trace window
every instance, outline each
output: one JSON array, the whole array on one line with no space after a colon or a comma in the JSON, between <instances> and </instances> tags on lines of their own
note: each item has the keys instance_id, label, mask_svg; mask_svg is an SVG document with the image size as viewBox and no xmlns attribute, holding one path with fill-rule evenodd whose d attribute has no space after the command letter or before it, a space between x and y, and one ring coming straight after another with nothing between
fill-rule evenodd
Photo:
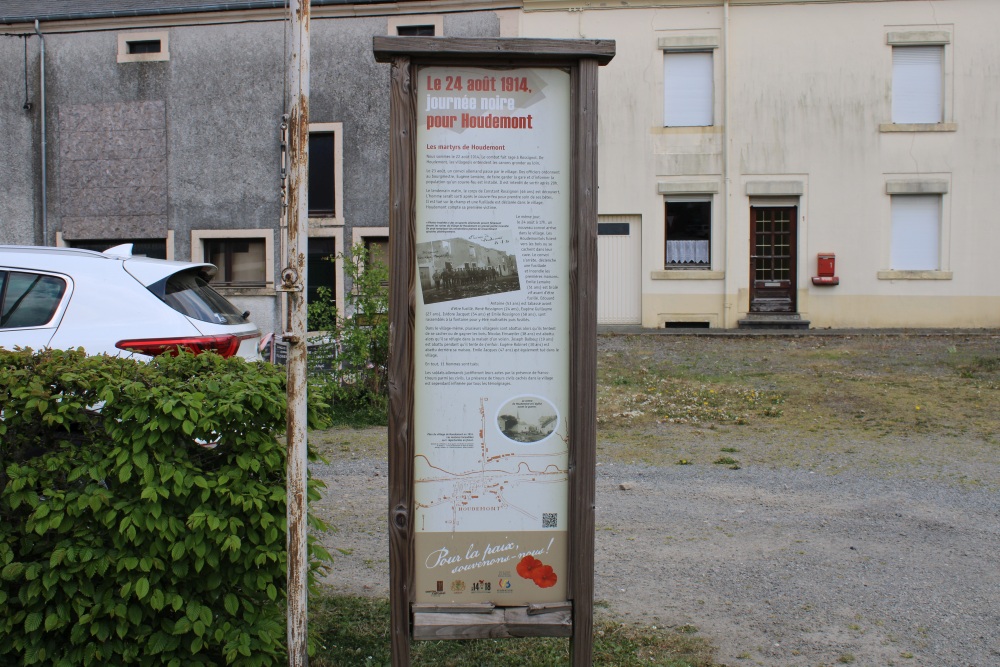
<instances>
[{"instance_id":1,"label":"window","mask_svg":"<svg viewBox=\"0 0 1000 667\"><path fill-rule=\"evenodd\" d=\"M628 236L630 232L630 226L628 222L605 222L607 223L598 222L598 236Z\"/></svg>"},{"instance_id":2,"label":"window","mask_svg":"<svg viewBox=\"0 0 1000 667\"><path fill-rule=\"evenodd\" d=\"M122 239L118 240L106 239L99 240L73 240L68 242L69 247L91 250L98 252L103 252L109 248L128 243L133 243L132 256L144 256L159 259L167 259L167 244L165 239Z\"/></svg>"},{"instance_id":3,"label":"window","mask_svg":"<svg viewBox=\"0 0 1000 667\"><path fill-rule=\"evenodd\" d=\"M407 25L405 26L397 26L397 36L435 36L435 25Z\"/></svg>"},{"instance_id":4,"label":"window","mask_svg":"<svg viewBox=\"0 0 1000 667\"><path fill-rule=\"evenodd\" d=\"M714 126L714 69L712 52L680 52L664 51L664 127L675 127Z\"/></svg>"},{"instance_id":5,"label":"window","mask_svg":"<svg viewBox=\"0 0 1000 667\"><path fill-rule=\"evenodd\" d=\"M383 281L383 285L387 286L389 282L390 270L391 265L389 259L389 242L388 237L366 237L364 243L369 259L373 264L377 263L385 267L386 273L386 280ZM469 249L474 253L474 247Z\"/></svg>"},{"instance_id":6,"label":"window","mask_svg":"<svg viewBox=\"0 0 1000 667\"><path fill-rule=\"evenodd\" d=\"M274 229L216 229L216 230L191 230L191 261L212 263L219 269L211 281L212 286L221 289L227 294L231 294L234 288L240 289L240 295L260 295L273 296L274 274Z\"/></svg>"},{"instance_id":7,"label":"window","mask_svg":"<svg viewBox=\"0 0 1000 667\"><path fill-rule=\"evenodd\" d=\"M309 148L308 204L309 216L313 218L321 218L336 224L342 224L342 142L341 131L342 123L315 123L310 125Z\"/></svg>"},{"instance_id":8,"label":"window","mask_svg":"<svg viewBox=\"0 0 1000 667\"><path fill-rule=\"evenodd\" d=\"M168 31L128 33L118 34L118 43L117 62L121 63L138 62L152 62L169 60L168 37Z\"/></svg>"},{"instance_id":9,"label":"window","mask_svg":"<svg viewBox=\"0 0 1000 667\"><path fill-rule=\"evenodd\" d=\"M328 296L331 304L336 304L336 239L332 237L309 237L308 242L307 304L319 303L320 298L319 288L324 288L329 291Z\"/></svg>"},{"instance_id":10,"label":"window","mask_svg":"<svg viewBox=\"0 0 1000 667\"><path fill-rule=\"evenodd\" d=\"M941 195L891 195L891 239L890 266L892 270L909 271L936 271L940 269L941 212Z\"/></svg>"},{"instance_id":11,"label":"window","mask_svg":"<svg viewBox=\"0 0 1000 667\"><path fill-rule=\"evenodd\" d=\"M265 260L265 239L234 238L204 240L204 260L218 267L218 272L214 279L214 284L233 286L262 286L266 283Z\"/></svg>"},{"instance_id":12,"label":"window","mask_svg":"<svg viewBox=\"0 0 1000 667\"><path fill-rule=\"evenodd\" d=\"M332 215L336 210L336 200L335 133L310 133L309 140L309 178L308 191L309 215Z\"/></svg>"},{"instance_id":13,"label":"window","mask_svg":"<svg viewBox=\"0 0 1000 667\"><path fill-rule=\"evenodd\" d=\"M242 324L247 322L243 314L231 303L212 289L201 276L197 268L179 272L149 286L149 290L173 309L191 318L216 324Z\"/></svg>"},{"instance_id":14,"label":"window","mask_svg":"<svg viewBox=\"0 0 1000 667\"><path fill-rule=\"evenodd\" d=\"M420 16L408 15L388 17L387 34L391 36L444 36L443 21L443 14L425 14Z\"/></svg>"},{"instance_id":15,"label":"window","mask_svg":"<svg viewBox=\"0 0 1000 667\"><path fill-rule=\"evenodd\" d=\"M665 202L665 268L711 268L711 201L703 199L679 198L671 198Z\"/></svg>"},{"instance_id":16,"label":"window","mask_svg":"<svg viewBox=\"0 0 1000 667\"><path fill-rule=\"evenodd\" d=\"M65 281L55 276L18 272L0 272L0 328L8 329L44 326L49 323L58 308L66 287Z\"/></svg>"},{"instance_id":17,"label":"window","mask_svg":"<svg viewBox=\"0 0 1000 667\"><path fill-rule=\"evenodd\" d=\"M128 52L130 54L139 54L160 53L162 50L160 40L143 40L141 41L131 41L127 42Z\"/></svg>"},{"instance_id":18,"label":"window","mask_svg":"<svg viewBox=\"0 0 1000 667\"><path fill-rule=\"evenodd\" d=\"M927 46L892 46L893 65L892 84L892 122L898 124L935 124L943 122L943 71L944 47L939 45Z\"/></svg>"}]
</instances>

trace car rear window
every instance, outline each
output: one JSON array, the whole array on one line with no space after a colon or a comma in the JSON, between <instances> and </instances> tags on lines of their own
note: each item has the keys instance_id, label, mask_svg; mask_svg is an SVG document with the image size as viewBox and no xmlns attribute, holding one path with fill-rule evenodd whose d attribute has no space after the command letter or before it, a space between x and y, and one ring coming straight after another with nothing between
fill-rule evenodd
<instances>
[{"instance_id":1,"label":"car rear window","mask_svg":"<svg viewBox=\"0 0 1000 667\"><path fill-rule=\"evenodd\" d=\"M247 322L239 309L210 287L200 275L198 269L190 269L173 274L147 288L173 309L193 319L218 324L243 324Z\"/></svg>"},{"instance_id":2,"label":"car rear window","mask_svg":"<svg viewBox=\"0 0 1000 667\"><path fill-rule=\"evenodd\" d=\"M6 329L44 326L50 322L59 305L66 288L65 281L55 276L20 272L0 272L0 328Z\"/></svg>"}]
</instances>

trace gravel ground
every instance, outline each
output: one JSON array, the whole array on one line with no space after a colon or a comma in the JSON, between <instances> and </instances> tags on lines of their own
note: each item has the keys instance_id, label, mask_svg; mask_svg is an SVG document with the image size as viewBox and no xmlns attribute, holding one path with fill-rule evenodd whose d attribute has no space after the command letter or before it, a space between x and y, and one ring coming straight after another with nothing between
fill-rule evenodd
<instances>
[{"instance_id":1,"label":"gravel ground","mask_svg":"<svg viewBox=\"0 0 1000 667\"><path fill-rule=\"evenodd\" d=\"M1000 665L1000 524L998 493L963 490L939 484L751 468L738 470L685 466L666 468L608 464L598 468L596 598L625 620L664 627L691 625L718 647L717 661L726 665L811 666L844 664L985 667ZM328 583L337 592L387 596L386 464L375 459L356 459L315 466L314 472L329 484L326 497L312 509L340 528L326 539L337 559Z\"/></svg>"},{"instance_id":2,"label":"gravel ground","mask_svg":"<svg viewBox=\"0 0 1000 667\"><path fill-rule=\"evenodd\" d=\"M800 468L746 465L737 471L720 466L599 463L597 486L596 593L600 613L611 613L627 621L662 627L690 626L716 646L719 664L814 667L850 664L867 666L1000 667L1000 493L995 486L967 487L947 479L919 479L922 472L878 476L867 470L852 472L847 458L836 474ZM388 596L388 542L386 532L387 465L382 457L332 452L330 465L315 465L312 471L329 485L324 497L312 510L339 529L324 539L336 559L328 584L336 592Z\"/></svg>"}]
</instances>

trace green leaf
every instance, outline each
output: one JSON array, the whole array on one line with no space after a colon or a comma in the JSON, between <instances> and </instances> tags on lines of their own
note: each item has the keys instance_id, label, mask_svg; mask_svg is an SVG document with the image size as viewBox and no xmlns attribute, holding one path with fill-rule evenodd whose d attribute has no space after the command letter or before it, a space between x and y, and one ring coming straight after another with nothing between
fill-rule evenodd
<instances>
[{"instance_id":1,"label":"green leaf","mask_svg":"<svg viewBox=\"0 0 1000 667\"><path fill-rule=\"evenodd\" d=\"M136 596L140 599L142 599L148 594L150 586L148 579L146 577L142 577L135 583L135 590Z\"/></svg>"},{"instance_id":2,"label":"green leaf","mask_svg":"<svg viewBox=\"0 0 1000 667\"><path fill-rule=\"evenodd\" d=\"M19 578L24 571L25 568L23 563L19 562L12 562L4 567L0 576L5 580L11 581Z\"/></svg>"},{"instance_id":3,"label":"green leaf","mask_svg":"<svg viewBox=\"0 0 1000 667\"><path fill-rule=\"evenodd\" d=\"M24 624L24 628L26 632L31 633L37 630L41 626L43 619L42 614L38 612L34 612L27 615Z\"/></svg>"},{"instance_id":4,"label":"green leaf","mask_svg":"<svg viewBox=\"0 0 1000 667\"><path fill-rule=\"evenodd\" d=\"M231 615L236 615L239 609L239 599L232 593L227 593L224 599L224 606L227 612Z\"/></svg>"}]
</instances>

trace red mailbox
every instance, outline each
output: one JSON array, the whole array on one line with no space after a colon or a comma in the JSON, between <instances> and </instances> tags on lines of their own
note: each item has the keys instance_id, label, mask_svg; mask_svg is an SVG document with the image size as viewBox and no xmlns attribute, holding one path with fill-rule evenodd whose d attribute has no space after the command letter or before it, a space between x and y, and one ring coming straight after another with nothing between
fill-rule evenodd
<instances>
[{"instance_id":1,"label":"red mailbox","mask_svg":"<svg viewBox=\"0 0 1000 667\"><path fill-rule=\"evenodd\" d=\"M813 277L812 281L814 285L830 286L839 284L839 279L835 274L835 263L836 259L834 253L819 253L817 256L817 276Z\"/></svg>"}]
</instances>

